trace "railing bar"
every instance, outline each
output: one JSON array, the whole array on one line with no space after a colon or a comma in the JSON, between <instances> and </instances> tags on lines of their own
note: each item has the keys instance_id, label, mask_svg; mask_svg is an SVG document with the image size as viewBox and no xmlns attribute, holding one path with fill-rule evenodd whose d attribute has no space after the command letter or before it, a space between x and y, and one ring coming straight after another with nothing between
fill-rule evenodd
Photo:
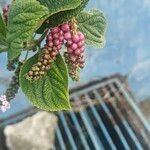
<instances>
[{"instance_id":1,"label":"railing bar","mask_svg":"<svg viewBox=\"0 0 150 150\"><path fill-rule=\"evenodd\" d=\"M91 122L86 112L87 111L80 111L80 114L83 121L85 125L90 136L96 150L104 150L104 148L102 144L99 139L97 134L92 126Z\"/></svg>"},{"instance_id":2,"label":"railing bar","mask_svg":"<svg viewBox=\"0 0 150 150\"><path fill-rule=\"evenodd\" d=\"M126 128L130 136L134 142L138 150L144 150L141 144L137 138L134 134L134 133L130 127L128 123L127 125L127 122L124 120L122 120L122 122Z\"/></svg>"},{"instance_id":3,"label":"railing bar","mask_svg":"<svg viewBox=\"0 0 150 150\"><path fill-rule=\"evenodd\" d=\"M27 113L25 114L27 115L22 115L18 117L17 117L13 120L8 121L10 120L8 120L4 122L1 124L0 123L0 127L5 127L6 125L18 122L18 119L20 121L21 120L27 117L27 116L31 116L32 114L29 113L31 112Z\"/></svg>"},{"instance_id":4,"label":"railing bar","mask_svg":"<svg viewBox=\"0 0 150 150\"><path fill-rule=\"evenodd\" d=\"M113 117L111 113L103 101L101 97L97 91L95 90L93 91L98 100L101 104L101 105L110 119L113 123L114 125L114 127L119 136L122 141L123 144L126 149L126 150L130 150L130 148L126 140L121 131Z\"/></svg>"},{"instance_id":5,"label":"railing bar","mask_svg":"<svg viewBox=\"0 0 150 150\"><path fill-rule=\"evenodd\" d=\"M76 127L81 140L82 140L83 145L85 149L86 150L90 150L90 149L87 142L85 137L79 124L77 118L74 113L74 111L73 113L71 110L70 115L75 125L75 127Z\"/></svg>"},{"instance_id":6,"label":"railing bar","mask_svg":"<svg viewBox=\"0 0 150 150\"><path fill-rule=\"evenodd\" d=\"M144 116L142 114L140 110L136 105L130 96L124 89L120 82L121 81L115 80L117 84L119 87L119 88L122 92L126 98L128 102L138 116L140 119L142 123L143 121L143 124L147 130L150 135L150 127Z\"/></svg>"},{"instance_id":7,"label":"railing bar","mask_svg":"<svg viewBox=\"0 0 150 150\"><path fill-rule=\"evenodd\" d=\"M58 140L60 144L60 146L62 150L66 150L66 149L63 138L62 139L62 135L58 126L56 128L56 133Z\"/></svg>"},{"instance_id":8,"label":"railing bar","mask_svg":"<svg viewBox=\"0 0 150 150\"><path fill-rule=\"evenodd\" d=\"M94 85L87 88L82 89L76 92L71 94L70 96L71 98L77 95L77 94L81 95L79 94L86 93L93 90L94 89L102 87L108 84L112 84L111 83L115 82L115 79L110 79L109 81L103 82L99 84Z\"/></svg>"},{"instance_id":9,"label":"railing bar","mask_svg":"<svg viewBox=\"0 0 150 150\"><path fill-rule=\"evenodd\" d=\"M136 136L135 134L129 125L125 118L123 114L120 110L120 109L116 107L114 103L113 102L111 103L114 108L119 116L122 118L123 118L123 124L126 128L126 129L133 140L135 144L138 149L143 150L143 148ZM113 85L111 83L109 86L116 97L120 102L120 98Z\"/></svg>"},{"instance_id":10,"label":"railing bar","mask_svg":"<svg viewBox=\"0 0 150 150\"><path fill-rule=\"evenodd\" d=\"M56 150L55 145L54 147L53 145L52 150Z\"/></svg>"},{"instance_id":11,"label":"railing bar","mask_svg":"<svg viewBox=\"0 0 150 150\"><path fill-rule=\"evenodd\" d=\"M90 105L89 105L93 113L93 114L97 121L99 126L102 130L105 136L108 141L108 143L109 143L112 150L116 150L117 149L112 140L104 124L97 111L94 106L93 106L91 101L88 95L86 94L85 93L85 97L88 102Z\"/></svg>"},{"instance_id":12,"label":"railing bar","mask_svg":"<svg viewBox=\"0 0 150 150\"><path fill-rule=\"evenodd\" d=\"M0 127L3 127L9 124L11 124L19 120L22 120L23 117L23 120L26 116L30 116L35 113L35 110L29 110L29 111L25 113L21 113L20 116L18 112L18 114L19 116L12 117L14 118L12 120L11 118L7 120L6 118L5 121L0 123ZM13 115L12 114L12 116L13 116Z\"/></svg>"},{"instance_id":13,"label":"railing bar","mask_svg":"<svg viewBox=\"0 0 150 150\"><path fill-rule=\"evenodd\" d=\"M65 130L68 136L68 138L73 150L77 150L77 148L72 135L69 128L64 116L62 112L58 112L59 115Z\"/></svg>"},{"instance_id":14,"label":"railing bar","mask_svg":"<svg viewBox=\"0 0 150 150\"><path fill-rule=\"evenodd\" d=\"M37 112L37 109L33 108L35 107L31 107L29 108L24 110L20 112L16 112L15 114L11 115L6 118L2 119L0 119L0 127L1 125L2 124L8 121L13 120L13 119L19 117L17 116L21 116L26 115L27 112Z\"/></svg>"},{"instance_id":15,"label":"railing bar","mask_svg":"<svg viewBox=\"0 0 150 150\"><path fill-rule=\"evenodd\" d=\"M150 137L149 139L150 131L150 126L148 122L146 120L144 116L139 108L138 106L137 108L137 105L133 100L131 96L125 91L121 83L116 78L115 81L118 86L123 94L126 98L126 99L134 111L137 115L144 126L147 132L142 131L144 130L140 131L140 132L143 137L147 143L150 149L150 141L149 143Z\"/></svg>"},{"instance_id":16,"label":"railing bar","mask_svg":"<svg viewBox=\"0 0 150 150\"><path fill-rule=\"evenodd\" d=\"M144 133L146 132L141 132L142 137L144 138L150 150L150 143L149 139L148 139L146 134Z\"/></svg>"}]
</instances>

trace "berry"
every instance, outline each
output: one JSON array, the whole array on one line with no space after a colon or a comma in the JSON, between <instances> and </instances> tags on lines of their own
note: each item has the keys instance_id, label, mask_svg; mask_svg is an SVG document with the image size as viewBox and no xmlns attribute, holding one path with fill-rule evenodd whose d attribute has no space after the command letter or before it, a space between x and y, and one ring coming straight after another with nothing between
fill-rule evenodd
<instances>
[{"instance_id":1,"label":"berry","mask_svg":"<svg viewBox=\"0 0 150 150\"><path fill-rule=\"evenodd\" d=\"M62 45L61 44L57 46L57 48L58 50L62 48Z\"/></svg>"},{"instance_id":2,"label":"berry","mask_svg":"<svg viewBox=\"0 0 150 150\"><path fill-rule=\"evenodd\" d=\"M53 34L53 38L58 39L60 35L58 33L54 33L56 34Z\"/></svg>"},{"instance_id":3,"label":"berry","mask_svg":"<svg viewBox=\"0 0 150 150\"><path fill-rule=\"evenodd\" d=\"M53 47L53 42L51 41L49 41L48 44L49 47Z\"/></svg>"},{"instance_id":4,"label":"berry","mask_svg":"<svg viewBox=\"0 0 150 150\"><path fill-rule=\"evenodd\" d=\"M69 72L70 77L74 80L78 81L79 79L79 73L81 68L84 68L84 63L85 63L84 59L83 55L84 57L84 52L85 46L84 48L85 41L83 40L85 40L84 36L82 32L72 32L71 27L70 30L68 30L70 26L65 24L65 25L60 27L63 29L64 33L64 37L66 41L67 52L64 53L65 61L67 64ZM65 26L68 29L66 30L65 31ZM72 28L75 29L76 29L76 25L75 27Z\"/></svg>"},{"instance_id":5,"label":"berry","mask_svg":"<svg viewBox=\"0 0 150 150\"><path fill-rule=\"evenodd\" d=\"M59 38L59 41L62 42L64 41L64 36L62 34Z\"/></svg>"},{"instance_id":6,"label":"berry","mask_svg":"<svg viewBox=\"0 0 150 150\"><path fill-rule=\"evenodd\" d=\"M10 5L5 5L3 8L3 16L6 23L8 19L8 13Z\"/></svg>"},{"instance_id":7,"label":"berry","mask_svg":"<svg viewBox=\"0 0 150 150\"><path fill-rule=\"evenodd\" d=\"M78 47L76 43L73 43L70 47L71 49L75 51Z\"/></svg>"},{"instance_id":8,"label":"berry","mask_svg":"<svg viewBox=\"0 0 150 150\"><path fill-rule=\"evenodd\" d=\"M64 40L63 31L61 30L61 26L57 26L59 27L56 27L52 29L51 30L47 36L46 40L46 44L42 51L41 56L40 54L39 59L37 63L32 66L31 71L30 71L26 74L26 78L29 80L37 80L41 78L51 67L51 64L55 59L57 55L61 49L63 44L64 44Z\"/></svg>"},{"instance_id":9,"label":"berry","mask_svg":"<svg viewBox=\"0 0 150 150\"><path fill-rule=\"evenodd\" d=\"M61 25L61 30L64 32L69 32L70 30L70 28L69 24L65 23L66 24Z\"/></svg>"},{"instance_id":10,"label":"berry","mask_svg":"<svg viewBox=\"0 0 150 150\"><path fill-rule=\"evenodd\" d=\"M69 32L65 33L64 36L65 40L67 40L71 39L71 33Z\"/></svg>"},{"instance_id":11,"label":"berry","mask_svg":"<svg viewBox=\"0 0 150 150\"><path fill-rule=\"evenodd\" d=\"M15 98L17 91L18 93L19 87L19 76L20 68L22 64L20 61L18 64L18 66L15 71L15 75L13 76L8 88L5 93L6 97L8 102L13 99Z\"/></svg>"},{"instance_id":12,"label":"berry","mask_svg":"<svg viewBox=\"0 0 150 150\"><path fill-rule=\"evenodd\" d=\"M78 42L78 47L83 47L84 45L84 40L80 40L82 41Z\"/></svg>"},{"instance_id":13,"label":"berry","mask_svg":"<svg viewBox=\"0 0 150 150\"><path fill-rule=\"evenodd\" d=\"M68 41L67 39L67 45L69 45L69 46L73 44L73 42L70 38Z\"/></svg>"},{"instance_id":14,"label":"berry","mask_svg":"<svg viewBox=\"0 0 150 150\"><path fill-rule=\"evenodd\" d=\"M67 51L69 54L73 53L73 50L70 48L68 48Z\"/></svg>"},{"instance_id":15,"label":"berry","mask_svg":"<svg viewBox=\"0 0 150 150\"><path fill-rule=\"evenodd\" d=\"M51 41L53 39L52 35L48 35L47 38L48 41Z\"/></svg>"},{"instance_id":16,"label":"berry","mask_svg":"<svg viewBox=\"0 0 150 150\"><path fill-rule=\"evenodd\" d=\"M0 98L0 111L4 112L8 109L10 109L10 104L7 100L7 99L6 95L1 95Z\"/></svg>"},{"instance_id":17,"label":"berry","mask_svg":"<svg viewBox=\"0 0 150 150\"><path fill-rule=\"evenodd\" d=\"M7 65L7 69L10 71L14 71L15 70L19 60L19 57L17 57L17 58L11 61L8 61Z\"/></svg>"},{"instance_id":18,"label":"berry","mask_svg":"<svg viewBox=\"0 0 150 150\"><path fill-rule=\"evenodd\" d=\"M81 54L81 50L80 49L76 49L78 50L75 50L74 54L75 52L75 55L80 55Z\"/></svg>"},{"instance_id":19,"label":"berry","mask_svg":"<svg viewBox=\"0 0 150 150\"><path fill-rule=\"evenodd\" d=\"M85 47L83 46L81 48L80 46L80 51L82 54L85 50Z\"/></svg>"},{"instance_id":20,"label":"berry","mask_svg":"<svg viewBox=\"0 0 150 150\"><path fill-rule=\"evenodd\" d=\"M55 59L57 55L58 54L59 54L61 47L62 49L63 44L65 44L67 51L64 53L65 61L67 64L69 72L70 77L74 80L79 80L79 76L80 68L81 70L84 66L85 60L84 61L84 56L85 46L84 48L85 42L85 38L83 33L78 31L77 30L77 26L76 21L74 18L71 22L67 23L65 23L59 26L52 29L51 28L51 32L47 35L46 42L46 44L42 51L41 55L40 55L37 63L33 65L30 71L26 74L26 78L29 80L37 80L42 76L51 68L51 64Z\"/></svg>"},{"instance_id":21,"label":"berry","mask_svg":"<svg viewBox=\"0 0 150 150\"><path fill-rule=\"evenodd\" d=\"M52 34L59 33L60 29L59 27L54 27L51 31Z\"/></svg>"},{"instance_id":22,"label":"berry","mask_svg":"<svg viewBox=\"0 0 150 150\"><path fill-rule=\"evenodd\" d=\"M72 40L74 43L78 43L80 39L81 38L77 35L73 35L75 36L72 36Z\"/></svg>"},{"instance_id":23,"label":"berry","mask_svg":"<svg viewBox=\"0 0 150 150\"><path fill-rule=\"evenodd\" d=\"M78 33L80 40L84 40L85 38L84 34L82 32L78 32Z\"/></svg>"},{"instance_id":24,"label":"berry","mask_svg":"<svg viewBox=\"0 0 150 150\"><path fill-rule=\"evenodd\" d=\"M7 5L6 4L3 8L3 13L9 12L8 11L9 6Z\"/></svg>"}]
</instances>

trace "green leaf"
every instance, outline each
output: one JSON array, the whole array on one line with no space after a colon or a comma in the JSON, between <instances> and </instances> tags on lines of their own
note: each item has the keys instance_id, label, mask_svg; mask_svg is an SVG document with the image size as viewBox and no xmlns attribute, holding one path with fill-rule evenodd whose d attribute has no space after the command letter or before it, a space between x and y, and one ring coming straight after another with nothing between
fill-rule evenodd
<instances>
[{"instance_id":1,"label":"green leaf","mask_svg":"<svg viewBox=\"0 0 150 150\"><path fill-rule=\"evenodd\" d=\"M7 51L8 47L6 43L2 44L1 42L0 44L0 53L5 52ZM5 44L5 45L4 46L4 44Z\"/></svg>"},{"instance_id":2,"label":"green leaf","mask_svg":"<svg viewBox=\"0 0 150 150\"><path fill-rule=\"evenodd\" d=\"M0 52L2 52L6 50L7 48L6 36L6 32L7 32L5 23L1 14L0 15Z\"/></svg>"},{"instance_id":3,"label":"green leaf","mask_svg":"<svg viewBox=\"0 0 150 150\"><path fill-rule=\"evenodd\" d=\"M6 37L1 36L1 33L0 35L0 53L3 52L5 52L8 48L8 44L6 40Z\"/></svg>"},{"instance_id":4,"label":"green leaf","mask_svg":"<svg viewBox=\"0 0 150 150\"><path fill-rule=\"evenodd\" d=\"M29 81L25 78L25 74L30 70L32 65L36 63L38 59L38 55L35 55L27 61L26 61L21 70L20 75L20 85L22 89L22 90L28 98L32 103L35 106L41 109L48 111L55 111L66 110L70 109L68 86L68 74L66 66L60 54L59 56L58 54L57 58L53 64L52 67L44 77L36 81Z\"/></svg>"},{"instance_id":5,"label":"green leaf","mask_svg":"<svg viewBox=\"0 0 150 150\"><path fill-rule=\"evenodd\" d=\"M77 7L75 7L69 10L70 9L66 10L68 9L64 10L62 10L59 12L55 14L50 16L48 20L49 23L45 22L43 24L37 31L37 33L41 33L40 34L47 28L51 28L59 25L65 22L70 20L73 17L77 16L80 12L81 11L85 8L89 0L80 0L80 5L76 6L78 5L73 5ZM68 0L63 0L66 1L70 1ZM74 6L71 4L70 2L71 6Z\"/></svg>"},{"instance_id":6,"label":"green leaf","mask_svg":"<svg viewBox=\"0 0 150 150\"><path fill-rule=\"evenodd\" d=\"M105 40L106 24L106 20L102 12L101 12L97 10L93 10L89 12L85 12L85 11L81 13L77 16L78 26L79 24L79 30L83 32L85 34L86 40L86 44L89 45L90 45L97 48L102 48L105 44Z\"/></svg>"},{"instance_id":7,"label":"green leaf","mask_svg":"<svg viewBox=\"0 0 150 150\"><path fill-rule=\"evenodd\" d=\"M8 19L8 36L7 36L9 44L9 48L8 55L9 59L14 59L18 56L20 55L21 51L24 47L24 43L30 43L30 42L32 39L33 33L40 27L44 20L48 17L49 13L47 8L39 3L37 0L15 0L12 4L10 8Z\"/></svg>"},{"instance_id":8,"label":"green leaf","mask_svg":"<svg viewBox=\"0 0 150 150\"><path fill-rule=\"evenodd\" d=\"M38 1L49 9L49 11L50 15L57 14L55 13L61 12L67 10L75 9L77 7L81 4L81 0L60 0L62 1L54 0L38 0Z\"/></svg>"},{"instance_id":9,"label":"green leaf","mask_svg":"<svg viewBox=\"0 0 150 150\"><path fill-rule=\"evenodd\" d=\"M6 27L5 23L1 14L0 15L0 38L1 36L6 37Z\"/></svg>"}]
</instances>

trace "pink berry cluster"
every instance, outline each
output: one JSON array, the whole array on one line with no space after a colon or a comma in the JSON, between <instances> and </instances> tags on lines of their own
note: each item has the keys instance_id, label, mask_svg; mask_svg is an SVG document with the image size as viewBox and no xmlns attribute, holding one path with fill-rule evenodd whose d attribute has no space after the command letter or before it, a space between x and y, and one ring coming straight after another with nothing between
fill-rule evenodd
<instances>
[{"instance_id":1,"label":"pink berry cluster","mask_svg":"<svg viewBox=\"0 0 150 150\"><path fill-rule=\"evenodd\" d=\"M64 33L64 37L66 41L66 44L65 44L67 48L67 50L64 54L65 60L68 66L69 72L70 77L74 80L78 81L79 79L79 73L80 69L84 67L85 60L84 59L85 43L85 38L83 33L81 32L73 32L73 31L70 25L66 23L62 25L62 30Z\"/></svg>"},{"instance_id":2,"label":"pink berry cluster","mask_svg":"<svg viewBox=\"0 0 150 150\"><path fill-rule=\"evenodd\" d=\"M8 109L10 109L10 104L7 100L6 95L1 95L0 98L0 111L4 112Z\"/></svg>"},{"instance_id":3,"label":"pink berry cluster","mask_svg":"<svg viewBox=\"0 0 150 150\"><path fill-rule=\"evenodd\" d=\"M64 38L63 33L60 27L60 26L53 28L47 36L46 40L46 44L42 51L42 53L40 55L38 62L32 66L31 71L28 72L26 76L27 79L30 80L37 80L42 76L50 69L51 65L51 63L55 60L56 56L60 51L60 49L61 49L64 42Z\"/></svg>"},{"instance_id":4,"label":"pink berry cluster","mask_svg":"<svg viewBox=\"0 0 150 150\"><path fill-rule=\"evenodd\" d=\"M85 42L85 38L83 33L81 32L74 32L75 27L72 27L71 23L65 23L61 25L52 29L51 30L47 36L46 38L46 42L45 46L42 51L42 52L39 57L38 62L32 66L31 70L26 74L26 78L29 80L37 80L42 76L51 68L51 64L55 59L57 55L58 54L59 54L64 43L67 49L68 50L64 53L66 64L67 62L70 77L74 80L79 80L79 73L80 69L84 67L84 52L85 48L84 46Z\"/></svg>"},{"instance_id":5,"label":"pink berry cluster","mask_svg":"<svg viewBox=\"0 0 150 150\"><path fill-rule=\"evenodd\" d=\"M3 8L3 16L6 23L8 19L8 13L10 5L5 5Z\"/></svg>"}]
</instances>

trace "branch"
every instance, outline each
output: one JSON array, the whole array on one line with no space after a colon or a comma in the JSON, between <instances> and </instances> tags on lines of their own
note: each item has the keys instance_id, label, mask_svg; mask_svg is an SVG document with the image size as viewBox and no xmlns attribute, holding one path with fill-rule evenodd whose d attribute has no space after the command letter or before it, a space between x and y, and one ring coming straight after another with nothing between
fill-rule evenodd
<instances>
[{"instance_id":1,"label":"branch","mask_svg":"<svg viewBox=\"0 0 150 150\"><path fill-rule=\"evenodd\" d=\"M27 47L23 50L29 50L27 51L33 50L37 47L36 46L40 45L41 43L44 39L46 35L49 30L48 28L46 31L45 29L45 31L39 39L32 42L29 47Z\"/></svg>"}]
</instances>

